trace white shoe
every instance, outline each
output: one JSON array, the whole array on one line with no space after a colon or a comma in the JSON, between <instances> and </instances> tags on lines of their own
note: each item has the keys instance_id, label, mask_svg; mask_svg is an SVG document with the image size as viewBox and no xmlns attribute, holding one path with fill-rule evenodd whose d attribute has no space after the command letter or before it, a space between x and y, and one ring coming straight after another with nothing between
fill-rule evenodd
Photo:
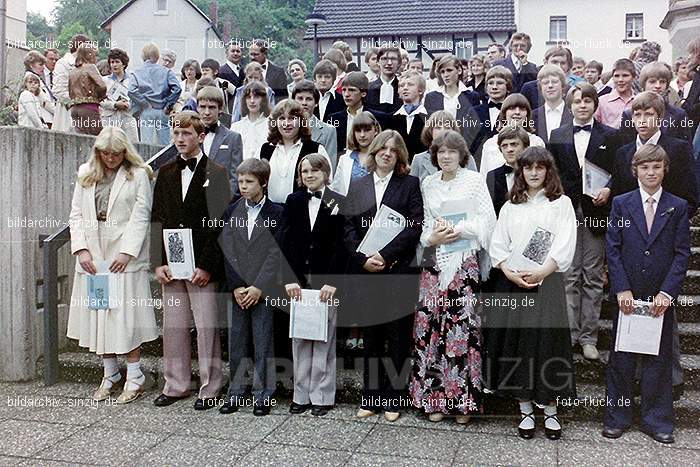
<instances>
[{"instance_id":1,"label":"white shoe","mask_svg":"<svg viewBox=\"0 0 700 467\"><path fill-rule=\"evenodd\" d=\"M468 424L470 420L470 416L466 415L460 415L456 417L456 423L459 424Z\"/></svg>"},{"instance_id":2,"label":"white shoe","mask_svg":"<svg viewBox=\"0 0 700 467\"><path fill-rule=\"evenodd\" d=\"M370 410L359 408L356 414L356 417L362 419L370 417L376 415L376 413Z\"/></svg>"},{"instance_id":3,"label":"white shoe","mask_svg":"<svg viewBox=\"0 0 700 467\"><path fill-rule=\"evenodd\" d=\"M385 419L390 422L394 422L400 417L400 413L398 412L393 412L385 411L384 414Z\"/></svg>"},{"instance_id":4,"label":"white shoe","mask_svg":"<svg viewBox=\"0 0 700 467\"><path fill-rule=\"evenodd\" d=\"M589 344L583 344L582 346L583 354L584 358L590 360L598 360L600 356L598 351L595 345Z\"/></svg>"},{"instance_id":5,"label":"white shoe","mask_svg":"<svg viewBox=\"0 0 700 467\"><path fill-rule=\"evenodd\" d=\"M436 413L430 413L428 416L429 421L434 422L439 422L443 420L444 416L444 414L439 412L434 412Z\"/></svg>"}]
</instances>

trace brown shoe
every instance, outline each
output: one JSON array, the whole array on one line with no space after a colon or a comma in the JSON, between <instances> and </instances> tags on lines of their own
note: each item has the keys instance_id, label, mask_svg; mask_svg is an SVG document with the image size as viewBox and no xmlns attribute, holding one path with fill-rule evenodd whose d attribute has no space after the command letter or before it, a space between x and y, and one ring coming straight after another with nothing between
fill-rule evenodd
<instances>
[{"instance_id":1,"label":"brown shoe","mask_svg":"<svg viewBox=\"0 0 700 467\"><path fill-rule=\"evenodd\" d=\"M134 401L145 394L145 390L147 383L147 379L148 378L144 377L144 382L135 390L130 390L126 389L129 383L138 384L133 381L129 380L125 383L123 392L119 396L116 401L117 404L126 404Z\"/></svg>"}]
</instances>

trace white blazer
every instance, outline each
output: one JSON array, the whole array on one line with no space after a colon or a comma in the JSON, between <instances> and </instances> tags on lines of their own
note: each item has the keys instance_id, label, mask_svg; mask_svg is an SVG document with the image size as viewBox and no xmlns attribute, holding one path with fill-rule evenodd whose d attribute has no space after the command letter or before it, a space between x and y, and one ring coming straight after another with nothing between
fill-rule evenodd
<instances>
[{"instance_id":1,"label":"white blazer","mask_svg":"<svg viewBox=\"0 0 700 467\"><path fill-rule=\"evenodd\" d=\"M348 192L352 174L353 161L350 156L353 151L348 149L339 159L335 175L330 186L332 190L344 196L346 196Z\"/></svg>"},{"instance_id":2,"label":"white blazer","mask_svg":"<svg viewBox=\"0 0 700 467\"><path fill-rule=\"evenodd\" d=\"M110 192L107 213L107 220L98 227L95 203L95 185L86 188L76 182L69 219L71 238L71 253L76 254L79 250L86 249L91 253L94 261L113 261L119 253L126 253L133 257L126 267L125 272L149 270L150 222L152 199L151 183L145 170L141 168L135 169L131 180L127 180L126 171L123 166L118 170ZM88 164L82 164L78 171L79 177L88 169ZM76 269L79 273L84 271L76 259Z\"/></svg>"}]
</instances>

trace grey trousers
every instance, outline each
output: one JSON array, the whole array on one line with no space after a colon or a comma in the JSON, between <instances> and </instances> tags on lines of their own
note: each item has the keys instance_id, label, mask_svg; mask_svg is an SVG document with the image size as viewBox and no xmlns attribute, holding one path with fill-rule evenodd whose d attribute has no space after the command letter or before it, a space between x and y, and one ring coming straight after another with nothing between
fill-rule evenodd
<instances>
[{"instance_id":1,"label":"grey trousers","mask_svg":"<svg viewBox=\"0 0 700 467\"><path fill-rule=\"evenodd\" d=\"M568 314L572 343L597 345L600 312L603 295L603 269L605 254L605 235L595 235L584 225L582 212L578 207L576 214L578 224L575 255L571 267L565 274L565 284Z\"/></svg>"},{"instance_id":2,"label":"grey trousers","mask_svg":"<svg viewBox=\"0 0 700 467\"><path fill-rule=\"evenodd\" d=\"M334 405L336 389L336 333L337 307L329 306L328 321L328 338L327 342L296 339L292 339L292 345L294 365L294 388L293 401L298 404L329 405Z\"/></svg>"},{"instance_id":3,"label":"grey trousers","mask_svg":"<svg viewBox=\"0 0 700 467\"><path fill-rule=\"evenodd\" d=\"M230 380L228 398L243 397L246 390L246 383L250 380L246 376L251 360L248 354L248 349L252 338L254 352L253 361L254 368L252 392L257 404L261 404L272 396L276 387L276 380L273 339L273 310L265 304L264 297L261 297L260 302L252 308L244 310L240 308L234 298L231 312L229 330L229 356Z\"/></svg>"}]
</instances>

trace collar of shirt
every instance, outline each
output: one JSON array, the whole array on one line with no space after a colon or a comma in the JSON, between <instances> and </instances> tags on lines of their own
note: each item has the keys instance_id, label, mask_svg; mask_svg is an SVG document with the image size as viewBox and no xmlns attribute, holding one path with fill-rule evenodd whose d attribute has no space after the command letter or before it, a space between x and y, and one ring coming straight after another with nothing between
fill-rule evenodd
<instances>
[{"instance_id":1,"label":"collar of shirt","mask_svg":"<svg viewBox=\"0 0 700 467\"><path fill-rule=\"evenodd\" d=\"M652 144L657 145L661 135L661 131L657 129L657 132L649 138L646 142L642 142L642 141L639 135L637 135L636 140L636 149L642 148L641 147L645 144Z\"/></svg>"},{"instance_id":2,"label":"collar of shirt","mask_svg":"<svg viewBox=\"0 0 700 467\"><path fill-rule=\"evenodd\" d=\"M383 85L384 84L388 84L393 85L394 80L396 80L396 76L392 77L392 79L388 81L385 78L383 74L379 74L381 75L379 77Z\"/></svg>"},{"instance_id":3,"label":"collar of shirt","mask_svg":"<svg viewBox=\"0 0 700 467\"><path fill-rule=\"evenodd\" d=\"M122 78L120 80L118 77L115 73L113 73L109 75L109 79L113 80L114 81L122 83L123 82L127 79L127 75L125 72Z\"/></svg>"},{"instance_id":4,"label":"collar of shirt","mask_svg":"<svg viewBox=\"0 0 700 467\"><path fill-rule=\"evenodd\" d=\"M575 126L582 126L591 125L591 127L592 127L594 123L594 119L592 118L586 122L580 123L575 120L577 119L574 119L573 124Z\"/></svg>"},{"instance_id":5,"label":"collar of shirt","mask_svg":"<svg viewBox=\"0 0 700 467\"><path fill-rule=\"evenodd\" d=\"M198 155L195 157L197 161L197 163L195 167L195 171L203 155L204 154L200 151ZM180 155L180 158L184 160L187 160L192 158L190 158L186 159ZM189 171L189 168L188 169Z\"/></svg>"},{"instance_id":6,"label":"collar of shirt","mask_svg":"<svg viewBox=\"0 0 700 467\"><path fill-rule=\"evenodd\" d=\"M330 99L335 97L335 88L331 87L331 88L321 95L320 100L330 100Z\"/></svg>"},{"instance_id":7,"label":"collar of shirt","mask_svg":"<svg viewBox=\"0 0 700 467\"><path fill-rule=\"evenodd\" d=\"M259 202L252 206L250 205L248 200L245 200L245 206L248 212L252 211L255 212L259 212L266 200L266 196L264 194L263 196Z\"/></svg>"},{"instance_id":8,"label":"collar of shirt","mask_svg":"<svg viewBox=\"0 0 700 467\"><path fill-rule=\"evenodd\" d=\"M564 105L565 107L565 103L566 102L562 101L555 107L550 107L549 103L545 103L545 109L547 113L552 112L563 113Z\"/></svg>"},{"instance_id":9,"label":"collar of shirt","mask_svg":"<svg viewBox=\"0 0 700 467\"><path fill-rule=\"evenodd\" d=\"M289 148L292 149L296 147L301 147L303 143L302 142L301 138L300 138ZM286 152L284 143L282 142L278 143L277 143L276 147L281 150Z\"/></svg>"},{"instance_id":10,"label":"collar of shirt","mask_svg":"<svg viewBox=\"0 0 700 467\"><path fill-rule=\"evenodd\" d=\"M232 62L227 60L226 62L233 71L237 74L239 73L240 65L235 64Z\"/></svg>"},{"instance_id":11,"label":"collar of shirt","mask_svg":"<svg viewBox=\"0 0 700 467\"><path fill-rule=\"evenodd\" d=\"M638 181L638 185L639 185L643 209L645 210L647 205L647 200L652 197L655 201L654 208L655 210L660 200L660 197L663 189L660 185L659 189L655 193L651 195L645 191L641 184Z\"/></svg>"},{"instance_id":12,"label":"collar of shirt","mask_svg":"<svg viewBox=\"0 0 700 467\"><path fill-rule=\"evenodd\" d=\"M423 104L421 104L409 114L407 112L403 106L398 109L395 113L394 115L413 116L414 116L418 114L423 114L427 115L428 113Z\"/></svg>"},{"instance_id":13,"label":"collar of shirt","mask_svg":"<svg viewBox=\"0 0 700 467\"><path fill-rule=\"evenodd\" d=\"M393 174L393 169L389 174L384 177L383 178L378 176L376 172L373 172L373 180L375 185L384 182L387 186Z\"/></svg>"},{"instance_id":14,"label":"collar of shirt","mask_svg":"<svg viewBox=\"0 0 700 467\"><path fill-rule=\"evenodd\" d=\"M349 108L347 108L347 114L350 116L348 117L354 118L360 113L363 111L363 106L360 106L357 111L353 114L354 113L351 113Z\"/></svg>"},{"instance_id":15,"label":"collar of shirt","mask_svg":"<svg viewBox=\"0 0 700 467\"><path fill-rule=\"evenodd\" d=\"M517 56L513 54L511 54L510 57L512 63L516 70L520 71L522 67L522 64Z\"/></svg>"},{"instance_id":16,"label":"collar of shirt","mask_svg":"<svg viewBox=\"0 0 700 467\"><path fill-rule=\"evenodd\" d=\"M634 92L626 99L622 97L614 87L613 87L612 91L607 95L608 97L608 101L610 102L616 100L621 100L626 104L632 100L633 100L635 96Z\"/></svg>"},{"instance_id":17,"label":"collar of shirt","mask_svg":"<svg viewBox=\"0 0 700 467\"><path fill-rule=\"evenodd\" d=\"M441 94L447 98L458 99L461 94L465 91L468 91L468 89L464 83L460 80L458 84L458 93L454 96L449 96L447 93L446 88L444 85L439 87L438 90Z\"/></svg>"},{"instance_id":18,"label":"collar of shirt","mask_svg":"<svg viewBox=\"0 0 700 467\"><path fill-rule=\"evenodd\" d=\"M537 202L538 203L544 201L548 201L548 199L545 194L545 189L543 188L536 193L534 197L531 197L527 191L526 189L525 193L529 201Z\"/></svg>"},{"instance_id":19,"label":"collar of shirt","mask_svg":"<svg viewBox=\"0 0 700 467\"><path fill-rule=\"evenodd\" d=\"M325 186L322 186L320 190L315 190L317 191L321 191L321 198L312 197L312 199L311 200L315 199L321 200L325 194ZM312 190L307 189L307 192L312 195L313 195L314 192L310 191Z\"/></svg>"}]
</instances>

